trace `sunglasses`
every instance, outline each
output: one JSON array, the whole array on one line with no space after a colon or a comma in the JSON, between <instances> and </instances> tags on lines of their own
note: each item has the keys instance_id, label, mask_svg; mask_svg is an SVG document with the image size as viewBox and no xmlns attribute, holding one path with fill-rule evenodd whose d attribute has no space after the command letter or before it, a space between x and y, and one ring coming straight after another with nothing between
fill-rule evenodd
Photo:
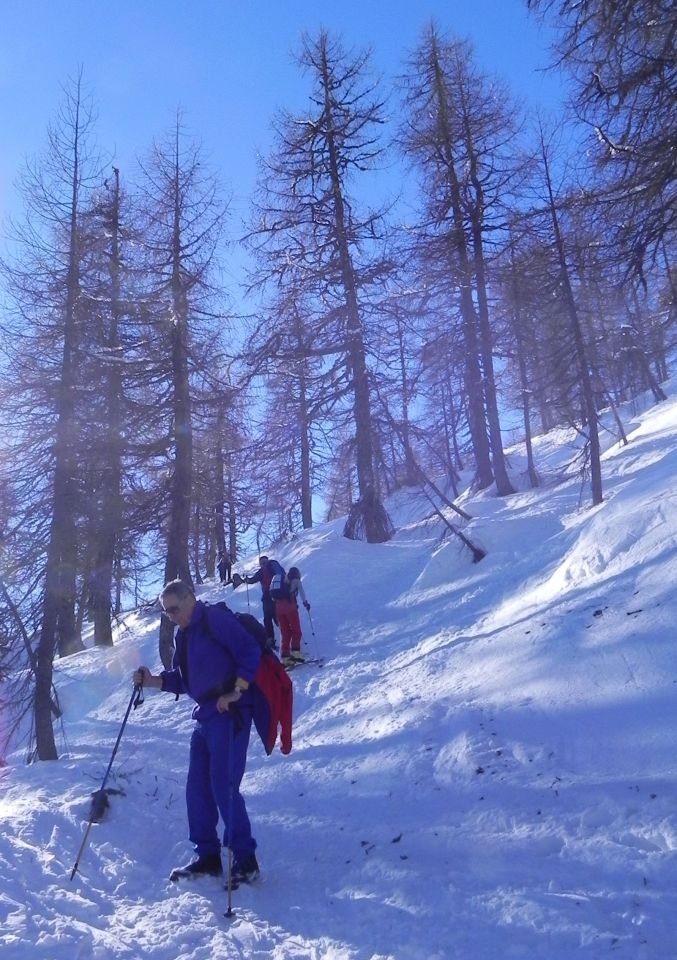
<instances>
[{"instance_id":1,"label":"sunglasses","mask_svg":"<svg viewBox=\"0 0 677 960\"><path fill-rule=\"evenodd\" d=\"M163 612L169 616L174 616L179 610L181 606L181 601L179 603L164 607L163 608Z\"/></svg>"}]
</instances>

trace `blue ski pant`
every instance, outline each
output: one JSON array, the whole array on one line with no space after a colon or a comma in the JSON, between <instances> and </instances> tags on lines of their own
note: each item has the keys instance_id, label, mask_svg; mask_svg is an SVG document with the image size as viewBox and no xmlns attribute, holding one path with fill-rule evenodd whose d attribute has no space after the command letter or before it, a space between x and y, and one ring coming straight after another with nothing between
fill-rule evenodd
<instances>
[{"instance_id":1,"label":"blue ski pant","mask_svg":"<svg viewBox=\"0 0 677 960\"><path fill-rule=\"evenodd\" d=\"M189 835L198 856L218 854L221 847L217 832L219 813L224 825L223 846L228 846L229 832L229 819L232 815L232 850L234 861L241 861L256 850L256 841L252 836L250 822L244 801L239 788L245 769L252 719L250 708L239 708L237 716L228 711L196 724L191 737L186 793ZM233 752L230 758L231 728L234 724L232 745Z\"/></svg>"}]
</instances>

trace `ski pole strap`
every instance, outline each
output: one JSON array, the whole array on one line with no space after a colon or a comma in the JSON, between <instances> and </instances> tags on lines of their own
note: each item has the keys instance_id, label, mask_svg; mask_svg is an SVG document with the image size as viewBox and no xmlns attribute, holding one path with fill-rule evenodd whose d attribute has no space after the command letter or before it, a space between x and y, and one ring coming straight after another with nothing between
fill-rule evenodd
<instances>
[{"instance_id":1,"label":"ski pole strap","mask_svg":"<svg viewBox=\"0 0 677 960\"><path fill-rule=\"evenodd\" d=\"M135 695L133 701L133 705L134 709L143 704L145 701L143 693L143 684L142 683L135 685L134 690Z\"/></svg>"}]
</instances>

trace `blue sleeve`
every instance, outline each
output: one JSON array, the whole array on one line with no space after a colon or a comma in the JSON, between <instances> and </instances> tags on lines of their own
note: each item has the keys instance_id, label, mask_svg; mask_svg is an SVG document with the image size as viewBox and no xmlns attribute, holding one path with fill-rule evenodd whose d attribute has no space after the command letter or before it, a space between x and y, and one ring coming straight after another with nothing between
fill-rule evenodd
<instances>
[{"instance_id":1,"label":"blue sleeve","mask_svg":"<svg viewBox=\"0 0 677 960\"><path fill-rule=\"evenodd\" d=\"M228 651L234 662L236 675L249 682L253 681L255 675L258 669L261 657L261 649L259 643L238 622L232 613L218 609L207 607L206 612L210 632L214 640L219 643Z\"/></svg>"},{"instance_id":2,"label":"blue sleeve","mask_svg":"<svg viewBox=\"0 0 677 960\"><path fill-rule=\"evenodd\" d=\"M251 584L256 583L261 581L262 572L260 568L254 575L248 576L244 578L244 582Z\"/></svg>"},{"instance_id":3,"label":"blue sleeve","mask_svg":"<svg viewBox=\"0 0 677 960\"><path fill-rule=\"evenodd\" d=\"M178 667L171 670L163 670L160 674L162 682L162 691L177 694L187 693Z\"/></svg>"}]
</instances>

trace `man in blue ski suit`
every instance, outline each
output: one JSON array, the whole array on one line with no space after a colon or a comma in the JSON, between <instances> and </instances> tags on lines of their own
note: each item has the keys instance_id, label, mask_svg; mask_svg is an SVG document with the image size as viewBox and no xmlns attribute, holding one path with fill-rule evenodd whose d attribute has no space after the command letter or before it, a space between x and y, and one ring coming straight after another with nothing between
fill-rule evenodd
<instances>
[{"instance_id":1,"label":"man in blue ski suit","mask_svg":"<svg viewBox=\"0 0 677 960\"><path fill-rule=\"evenodd\" d=\"M197 601L189 586L179 579L165 585L160 597L163 610L178 627L172 668L154 676L145 665L134 671L133 682L176 694L187 693L197 702L192 715L196 723L191 738L186 794L189 834L195 849L196 858L184 867L176 868L169 878L173 880L205 874L222 875L221 846L217 832L219 813L225 826L222 846L229 846L232 854L232 884L254 880L260 872L255 854L256 846L240 785L244 773L252 719L252 693L248 688L259 666L261 651L258 642L242 628L231 612Z\"/></svg>"}]
</instances>

